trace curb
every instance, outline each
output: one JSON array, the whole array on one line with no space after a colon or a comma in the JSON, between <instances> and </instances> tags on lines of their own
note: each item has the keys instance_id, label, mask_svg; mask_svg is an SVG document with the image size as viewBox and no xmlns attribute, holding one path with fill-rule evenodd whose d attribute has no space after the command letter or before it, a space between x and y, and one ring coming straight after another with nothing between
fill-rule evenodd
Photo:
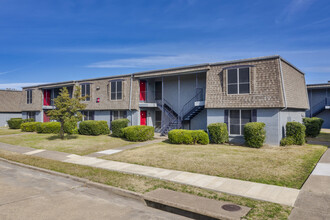
<instances>
[{"instance_id":1,"label":"curb","mask_svg":"<svg viewBox=\"0 0 330 220\"><path fill-rule=\"evenodd\" d=\"M82 178L50 170L33 166L5 159L0 157L0 161L2 161L19 166L30 169L43 172L49 174L58 176L70 179L84 184L90 187L92 187L112 193L117 195L136 200L136 201L141 202L145 204L145 202L142 194L115 187L99 183L94 182L87 179Z\"/></svg>"}]
</instances>

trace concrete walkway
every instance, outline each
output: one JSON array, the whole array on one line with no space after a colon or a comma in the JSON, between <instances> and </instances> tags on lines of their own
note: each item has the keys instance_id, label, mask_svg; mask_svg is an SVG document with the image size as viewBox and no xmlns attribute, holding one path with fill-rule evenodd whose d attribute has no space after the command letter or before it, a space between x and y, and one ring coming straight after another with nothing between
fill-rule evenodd
<instances>
[{"instance_id":1,"label":"concrete walkway","mask_svg":"<svg viewBox=\"0 0 330 220\"><path fill-rule=\"evenodd\" d=\"M135 148L152 144L159 143L165 140L165 138L156 138L156 139L144 142L141 142L134 144L127 145L113 149L106 150L92 153L86 156L93 157L101 157L107 155L109 155L121 152L121 151Z\"/></svg>"},{"instance_id":2,"label":"concrete walkway","mask_svg":"<svg viewBox=\"0 0 330 220\"><path fill-rule=\"evenodd\" d=\"M303 186L295 203L289 219L296 220L307 220L330 219L330 150L328 149L322 157L312 173L306 182Z\"/></svg>"},{"instance_id":3,"label":"concrete walkway","mask_svg":"<svg viewBox=\"0 0 330 220\"><path fill-rule=\"evenodd\" d=\"M291 206L294 204L299 193L299 190L290 188L251 182L232 179L193 173L173 170L144 166L120 162L112 161L91 157L46 150L38 150L31 148L10 145L8 144L0 143L0 149L21 153L27 155L32 155L44 158L51 159L76 164L89 166L114 171L145 176L178 183L189 185L206 189L254 199L266 201Z\"/></svg>"}]
</instances>

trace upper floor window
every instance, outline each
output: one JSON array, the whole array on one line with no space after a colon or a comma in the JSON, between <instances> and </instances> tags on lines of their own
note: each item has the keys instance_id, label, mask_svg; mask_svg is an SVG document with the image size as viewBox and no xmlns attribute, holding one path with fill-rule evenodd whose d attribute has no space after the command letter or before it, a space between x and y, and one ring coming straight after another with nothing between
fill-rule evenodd
<instances>
[{"instance_id":1,"label":"upper floor window","mask_svg":"<svg viewBox=\"0 0 330 220\"><path fill-rule=\"evenodd\" d=\"M27 104L32 104L32 90L27 90Z\"/></svg>"},{"instance_id":2,"label":"upper floor window","mask_svg":"<svg viewBox=\"0 0 330 220\"><path fill-rule=\"evenodd\" d=\"M248 67L246 67L242 68L228 69L227 80L228 78L228 94L245 94L250 93L250 72Z\"/></svg>"},{"instance_id":3,"label":"upper floor window","mask_svg":"<svg viewBox=\"0 0 330 220\"><path fill-rule=\"evenodd\" d=\"M122 98L122 81L111 81L111 100L121 100Z\"/></svg>"},{"instance_id":4,"label":"upper floor window","mask_svg":"<svg viewBox=\"0 0 330 220\"><path fill-rule=\"evenodd\" d=\"M85 98L85 101L90 101L91 92L91 88L90 84L86 83L87 84L82 84L81 87L81 93L82 97L88 96Z\"/></svg>"}]
</instances>

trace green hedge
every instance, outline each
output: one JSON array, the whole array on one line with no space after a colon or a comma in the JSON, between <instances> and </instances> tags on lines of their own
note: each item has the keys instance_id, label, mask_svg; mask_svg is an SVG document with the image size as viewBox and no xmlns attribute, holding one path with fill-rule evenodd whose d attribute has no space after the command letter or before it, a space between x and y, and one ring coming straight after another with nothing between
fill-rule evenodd
<instances>
[{"instance_id":1,"label":"green hedge","mask_svg":"<svg viewBox=\"0 0 330 220\"><path fill-rule=\"evenodd\" d=\"M36 130L39 123L40 124L42 123L40 122L25 122L27 123L22 123L20 127L21 129L21 131L28 132L34 132L38 130Z\"/></svg>"},{"instance_id":2,"label":"green hedge","mask_svg":"<svg viewBox=\"0 0 330 220\"><path fill-rule=\"evenodd\" d=\"M106 121L102 121L86 120L88 121L84 121L80 122L79 127L79 133L83 135L91 135L95 136L100 135L105 135L110 133L110 131L108 125Z\"/></svg>"},{"instance_id":3,"label":"green hedge","mask_svg":"<svg viewBox=\"0 0 330 220\"><path fill-rule=\"evenodd\" d=\"M306 128L306 132L305 133L307 137L315 137L319 135L322 127L322 125L324 121L323 119L315 117L311 118L303 118L303 124L304 124Z\"/></svg>"},{"instance_id":4,"label":"green hedge","mask_svg":"<svg viewBox=\"0 0 330 220\"><path fill-rule=\"evenodd\" d=\"M117 137L123 137L124 133L123 135L122 129L128 126L128 123L131 122L127 119L118 119L111 122L111 124L112 136Z\"/></svg>"},{"instance_id":5,"label":"green hedge","mask_svg":"<svg viewBox=\"0 0 330 220\"><path fill-rule=\"evenodd\" d=\"M229 138L228 133L227 124L223 123L213 123L208 125L208 130L210 137L211 143L220 144L226 143L229 142Z\"/></svg>"},{"instance_id":6,"label":"green hedge","mask_svg":"<svg viewBox=\"0 0 330 220\"><path fill-rule=\"evenodd\" d=\"M143 141L152 140L154 136L154 128L151 126L147 126L139 125L137 126L130 126L122 129L123 133L124 136L127 140L136 142Z\"/></svg>"},{"instance_id":7,"label":"green hedge","mask_svg":"<svg viewBox=\"0 0 330 220\"><path fill-rule=\"evenodd\" d=\"M34 122L34 119L32 118L28 119L16 118L11 118L11 119L7 121L8 125L10 129L20 129L21 124L23 123L30 122Z\"/></svg>"},{"instance_id":8,"label":"green hedge","mask_svg":"<svg viewBox=\"0 0 330 220\"><path fill-rule=\"evenodd\" d=\"M171 130L168 134L168 136L170 143L175 144L189 144L187 145L194 144L200 144L205 145L209 144L209 137L207 133L205 131L201 130L191 130L177 129L173 129L175 130Z\"/></svg>"},{"instance_id":9,"label":"green hedge","mask_svg":"<svg viewBox=\"0 0 330 220\"><path fill-rule=\"evenodd\" d=\"M41 123L37 124L36 129L37 133L41 133L54 134L58 134L60 132L60 128L61 128L60 122L43 122L45 123Z\"/></svg>"},{"instance_id":10,"label":"green hedge","mask_svg":"<svg viewBox=\"0 0 330 220\"><path fill-rule=\"evenodd\" d=\"M280 144L281 146L294 145L295 143L295 141L293 137L286 137L281 139Z\"/></svg>"},{"instance_id":11,"label":"green hedge","mask_svg":"<svg viewBox=\"0 0 330 220\"><path fill-rule=\"evenodd\" d=\"M71 134L78 134L78 130L77 123L75 120L68 120L70 121L66 121L64 124L64 133Z\"/></svg>"},{"instance_id":12,"label":"green hedge","mask_svg":"<svg viewBox=\"0 0 330 220\"><path fill-rule=\"evenodd\" d=\"M265 123L259 122L251 122L244 125L244 137L246 145L253 148L260 148L264 143L266 138Z\"/></svg>"},{"instance_id":13,"label":"green hedge","mask_svg":"<svg viewBox=\"0 0 330 220\"><path fill-rule=\"evenodd\" d=\"M10 129L20 129L21 124L23 123L23 119L21 118L11 118L11 119L7 121L8 125Z\"/></svg>"},{"instance_id":14,"label":"green hedge","mask_svg":"<svg viewBox=\"0 0 330 220\"><path fill-rule=\"evenodd\" d=\"M306 127L302 124L298 122L288 122L286 125L286 137L289 138L289 137L293 139L294 145L303 145L305 142L305 133ZM291 139L289 142L286 140L284 140L283 143L288 143L287 145L291 144Z\"/></svg>"}]
</instances>

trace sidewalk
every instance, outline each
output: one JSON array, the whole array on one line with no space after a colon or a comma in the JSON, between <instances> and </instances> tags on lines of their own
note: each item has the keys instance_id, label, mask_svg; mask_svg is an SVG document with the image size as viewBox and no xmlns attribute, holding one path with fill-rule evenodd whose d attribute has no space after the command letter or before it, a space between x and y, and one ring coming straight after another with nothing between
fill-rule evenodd
<instances>
[{"instance_id":1,"label":"sidewalk","mask_svg":"<svg viewBox=\"0 0 330 220\"><path fill-rule=\"evenodd\" d=\"M251 182L226 178L219 177L200 174L173 170L151 167L132 164L101 159L86 156L82 156L60 152L44 150L42 149L37 150L32 148L9 145L9 144L0 143L0 149L30 155L76 164L83 165L115 171L132 174L145 176L178 183L189 185L206 189L230 194L244 197L292 206L295 202L299 193L299 190L290 188Z\"/></svg>"},{"instance_id":2,"label":"sidewalk","mask_svg":"<svg viewBox=\"0 0 330 220\"><path fill-rule=\"evenodd\" d=\"M330 219L330 150L328 149L324 154L317 165L312 173L303 186L295 203L289 219L295 220Z\"/></svg>"}]
</instances>

